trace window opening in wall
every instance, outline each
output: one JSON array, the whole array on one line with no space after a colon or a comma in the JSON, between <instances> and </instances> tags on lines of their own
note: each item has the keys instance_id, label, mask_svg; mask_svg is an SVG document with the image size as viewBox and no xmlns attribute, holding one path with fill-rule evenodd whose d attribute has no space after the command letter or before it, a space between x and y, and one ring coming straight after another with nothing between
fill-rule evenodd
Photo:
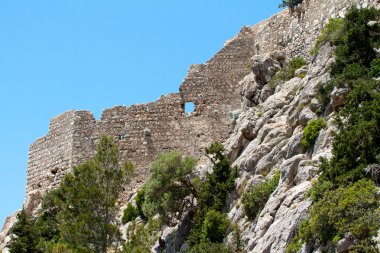
<instances>
[{"instance_id":1,"label":"window opening in wall","mask_svg":"<svg viewBox=\"0 0 380 253\"><path fill-rule=\"evenodd\" d=\"M119 134L118 139L121 140L125 140L125 135L123 134Z\"/></svg>"},{"instance_id":2,"label":"window opening in wall","mask_svg":"<svg viewBox=\"0 0 380 253\"><path fill-rule=\"evenodd\" d=\"M187 114L191 113L195 111L195 106L194 102L186 102L184 105L184 112Z\"/></svg>"}]
</instances>

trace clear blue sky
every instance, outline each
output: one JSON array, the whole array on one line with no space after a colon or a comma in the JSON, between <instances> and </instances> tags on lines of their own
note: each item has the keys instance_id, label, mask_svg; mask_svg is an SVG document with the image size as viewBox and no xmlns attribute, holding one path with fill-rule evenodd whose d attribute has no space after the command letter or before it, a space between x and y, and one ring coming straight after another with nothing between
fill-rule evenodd
<instances>
[{"instance_id":1,"label":"clear blue sky","mask_svg":"<svg viewBox=\"0 0 380 253\"><path fill-rule=\"evenodd\" d=\"M205 62L223 47L224 42L238 33L242 26L254 24L278 11L279 0L236 0L194 0L190 1L172 0L135 0L1 0L0 5L0 141L0 227L6 216L22 206L25 192L28 151L29 145L37 138L47 134L49 119L69 109L91 110L98 119L103 109L115 106L154 101L162 94L177 92L190 64Z\"/></svg>"}]
</instances>

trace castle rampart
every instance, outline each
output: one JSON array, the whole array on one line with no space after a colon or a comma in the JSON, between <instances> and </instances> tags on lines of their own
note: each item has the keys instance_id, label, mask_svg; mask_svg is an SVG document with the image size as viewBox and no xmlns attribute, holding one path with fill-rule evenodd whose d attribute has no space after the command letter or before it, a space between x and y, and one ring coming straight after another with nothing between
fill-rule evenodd
<instances>
[{"instance_id":1,"label":"castle rampart","mask_svg":"<svg viewBox=\"0 0 380 253\"><path fill-rule=\"evenodd\" d=\"M224 47L212 58L204 64L192 65L179 89L179 93L169 94L160 98L155 102L127 107L119 106L104 111L100 120L96 121L91 113L86 111L70 111L52 119L48 134L34 142L30 147L27 175L27 196L36 191L43 193L47 189L56 185L64 175L74 166L80 164L94 155L97 141L102 134L112 135L118 143L121 161L132 160L136 166L136 182L141 182L146 178L149 164L157 154L177 148L186 154L200 157L205 147L215 140L222 141L226 139L231 131L234 123L229 114L239 109L241 100L240 95L241 88L239 82L249 73L250 59L254 54L264 54L279 51L288 58L299 56L310 58L309 52L321 29L329 18L341 16L350 5L360 3L362 7L379 4L374 0L363 1L355 0L327 0L321 1L305 0L305 11L300 17L292 16L285 10L250 28L245 26L237 36L226 42ZM185 102L194 102L195 112L188 114L184 113Z\"/></svg>"}]
</instances>

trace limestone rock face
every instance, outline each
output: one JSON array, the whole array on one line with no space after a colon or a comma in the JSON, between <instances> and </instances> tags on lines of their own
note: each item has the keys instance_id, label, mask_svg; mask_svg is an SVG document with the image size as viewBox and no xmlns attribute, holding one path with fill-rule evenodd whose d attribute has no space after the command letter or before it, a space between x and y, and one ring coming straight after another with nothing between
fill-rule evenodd
<instances>
[{"instance_id":1,"label":"limestone rock face","mask_svg":"<svg viewBox=\"0 0 380 253\"><path fill-rule=\"evenodd\" d=\"M0 233L0 249L3 249L3 253L8 253L8 251L7 247L11 239L11 230L12 226L16 223L17 219L17 215L19 211L15 211L11 216L7 217L7 218L2 229Z\"/></svg>"},{"instance_id":2,"label":"limestone rock face","mask_svg":"<svg viewBox=\"0 0 380 253\"><path fill-rule=\"evenodd\" d=\"M52 119L48 135L39 139L31 145L28 169L27 195L24 205L28 212L35 213L45 191L55 187L72 166L87 160L94 154L97 140L100 135L106 133L120 140L119 145L122 159L132 158L139 170L130 189L126 189L119 202L121 206L131 200L132 195L148 176L148 164L158 153L174 148L200 158L200 175L211 169L202 151L214 140L223 141L227 154L240 173L236 181L236 191L230 194L226 208L232 221L239 226L246 251L260 253L285 252L286 246L294 236L301 221L306 218L311 202L306 195L311 186L311 181L317 177L320 157L330 158L334 133L338 130L333 119L335 110L343 104L348 91L344 88L335 89L332 94L332 101L323 115L327 120L327 127L321 131L314 145L306 149L301 143L304 128L310 120L318 117L321 105L316 98L318 83L325 83L330 80L329 69L334 62L333 49L329 44L322 45L317 55L312 57L309 53L322 29L330 18L343 17L348 8L353 4L359 7L380 7L379 0L307 0L301 16L290 15L286 9L254 26L242 28L238 35L225 43L224 48L205 64L192 65L177 93L165 95L155 102L128 107L120 106L105 110L98 122L89 111L70 111ZM245 215L241 199L243 194L253 186L274 175L277 170L281 173L280 183L254 221L249 221ZM184 236L189 226L185 217L175 227L165 228L161 234L161 242L167 246L164 251L156 244L155 252L175 253L184 247ZM307 60L309 64L296 71L295 77L273 88L267 84L285 62L299 56ZM5 247L10 238L9 230L16 219L15 213L6 222L0 234L0 250ZM184 113L185 102L195 102L195 111L190 114ZM339 244L343 251L349 249L349 239L344 238ZM305 244L300 252L312 252Z\"/></svg>"},{"instance_id":3,"label":"limestone rock face","mask_svg":"<svg viewBox=\"0 0 380 253\"><path fill-rule=\"evenodd\" d=\"M233 202L228 216L241 227L242 239L248 252L285 252L286 246L293 238L301 221L306 218L311 202L305 195L311 186L311 180L317 176L318 166L320 157L330 158L334 132L336 128L331 119L327 123L327 128L322 130L314 146L307 149L302 146L303 129L311 119L317 118L315 110L319 103L315 101L316 93L316 87L319 82L324 82L328 80L328 71L324 67L332 61L332 48L328 45L324 45L321 49L315 60L302 70L303 78L296 77L279 85L273 94L263 101L249 108L243 108L234 131L226 143L230 157L234 159L234 164L240 169L240 177L237 181L237 188L245 187L244 191L248 191L252 185L272 176L278 169L281 173L281 179L277 188L270 197L264 208L253 222L246 219L239 195ZM267 57L255 57L266 61ZM310 252L305 247L304 252ZM333 117L333 113L326 118ZM248 130L250 134L244 133Z\"/></svg>"}]
</instances>

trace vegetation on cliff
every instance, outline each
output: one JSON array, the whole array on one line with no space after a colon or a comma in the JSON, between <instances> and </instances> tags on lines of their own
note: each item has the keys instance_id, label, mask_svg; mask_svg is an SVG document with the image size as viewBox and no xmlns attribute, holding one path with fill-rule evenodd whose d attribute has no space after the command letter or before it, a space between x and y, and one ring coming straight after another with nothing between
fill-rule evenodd
<instances>
[{"instance_id":1,"label":"vegetation on cliff","mask_svg":"<svg viewBox=\"0 0 380 253\"><path fill-rule=\"evenodd\" d=\"M123 186L132 177L133 166L130 162L121 167L118 162L118 150L110 137L103 136L100 141L95 157L81 165L73 168L73 172L65 175L58 188L49 192L44 198L42 208L36 220L23 211L19 215L18 221L12 229L13 235L10 248L10 253L29 252L105 252L112 247L116 249L121 240L120 232L115 222L117 197Z\"/></svg>"},{"instance_id":2,"label":"vegetation on cliff","mask_svg":"<svg viewBox=\"0 0 380 253\"><path fill-rule=\"evenodd\" d=\"M379 60L374 49L378 47L380 40L380 25L371 22L380 18L380 11L373 8L369 9L359 9L352 7L343 20L332 20L322 34L322 39L318 40L317 45L323 41L329 42L336 46L335 52L336 60L330 72L332 79L327 85L338 88L344 88L349 90L344 106L340 109L336 118L339 130L333 143L333 156L331 160L322 160L320 167L321 174L318 181L311 190L310 195L314 202L307 220L300 225L299 232L287 249L287 252L296 252L304 242L315 248L331 243L336 246L339 240L352 236L354 241L353 248L354 252L378 252L372 238L377 234L380 224L379 214L380 198L374 182L378 180L376 172L371 170L371 165L380 164L380 85L378 80L373 79L377 72ZM330 88L325 90L321 97L326 98L326 93Z\"/></svg>"},{"instance_id":3,"label":"vegetation on cliff","mask_svg":"<svg viewBox=\"0 0 380 253\"><path fill-rule=\"evenodd\" d=\"M159 221L159 224L170 224L188 215L190 218L190 229L187 236L189 248L188 252L206 252L202 250L207 249L207 253L217 251L230 252L222 243L228 232L232 230L231 224L225 212L226 197L234 187L234 181L236 177L236 170L230 167L230 163L223 153L224 149L222 145L218 143L213 143L210 147L206 149L206 153L209 157L213 164L213 171L207 174L203 179L196 175L194 170L197 161L191 157L183 157L181 153L177 151L168 152L158 156L151 166L151 173L150 177L143 187L144 196L142 206L143 213L148 217L147 224L153 223ZM142 229L150 239L158 232L154 230L147 231L133 223L133 227L136 231L129 231L133 234L142 234ZM140 247L133 241L128 241L125 247L125 251L133 249L132 244L136 244L135 250ZM160 245L163 249L166 245Z\"/></svg>"}]
</instances>

